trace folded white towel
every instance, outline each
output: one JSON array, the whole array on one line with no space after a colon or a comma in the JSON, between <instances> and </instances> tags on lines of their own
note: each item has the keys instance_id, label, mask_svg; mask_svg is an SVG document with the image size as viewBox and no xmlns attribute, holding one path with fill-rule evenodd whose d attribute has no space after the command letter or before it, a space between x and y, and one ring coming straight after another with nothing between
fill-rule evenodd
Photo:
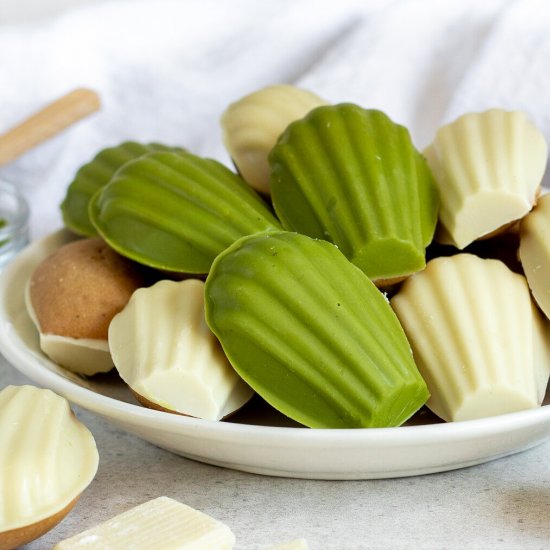
<instances>
[{"instance_id":1,"label":"folded white towel","mask_svg":"<svg viewBox=\"0 0 550 550\"><path fill-rule=\"evenodd\" d=\"M103 110L0 170L0 177L17 182L29 197L32 207L31 234L35 238L61 226L58 206L77 168L102 148L130 139L182 145L195 153L229 161L222 147L218 119L229 102L269 83L290 82L310 89L332 102L350 101L386 111L391 117L409 127L419 148L427 144L440 124L464 112L495 106L527 110L550 140L550 98L547 68L550 64L550 5L543 0L464 0L455 3L436 0L393 0L320 2L315 0L234 0L225 3L214 0L134 0L91 5L39 23L0 27L0 51L10 54L0 56L0 132L34 110L75 87L90 86L101 94Z\"/></svg>"},{"instance_id":2,"label":"folded white towel","mask_svg":"<svg viewBox=\"0 0 550 550\"><path fill-rule=\"evenodd\" d=\"M527 112L550 142L550 4L545 0L524 0L514 2L492 25L491 30L461 83L456 89L445 115L446 120L451 120L463 112L498 107L509 109L518 109Z\"/></svg>"}]
</instances>

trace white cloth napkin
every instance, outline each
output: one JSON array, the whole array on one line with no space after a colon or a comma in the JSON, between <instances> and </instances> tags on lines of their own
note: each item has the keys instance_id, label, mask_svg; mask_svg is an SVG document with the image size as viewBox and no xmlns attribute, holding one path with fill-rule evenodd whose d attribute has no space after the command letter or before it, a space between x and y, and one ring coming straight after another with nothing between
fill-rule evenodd
<instances>
[{"instance_id":1,"label":"white cloth napkin","mask_svg":"<svg viewBox=\"0 0 550 550\"><path fill-rule=\"evenodd\" d=\"M219 117L228 104L243 95L270 83L287 82L306 87L332 102L349 101L386 111L393 119L409 127L419 148L428 144L439 125L467 111L481 110L494 106L525 110L550 140L550 5L544 0L464 0L455 3L436 0L339 0L335 2L312 0L234 0L223 2L212 0L133 0L93 4L35 24L0 26L0 132L48 102L76 87L89 86L101 95L102 110L0 170L0 177L16 182L28 196L32 207L31 234L34 239L61 226L59 205L76 170L102 148L130 139L181 145L196 153L229 162L221 143Z\"/></svg>"}]
</instances>

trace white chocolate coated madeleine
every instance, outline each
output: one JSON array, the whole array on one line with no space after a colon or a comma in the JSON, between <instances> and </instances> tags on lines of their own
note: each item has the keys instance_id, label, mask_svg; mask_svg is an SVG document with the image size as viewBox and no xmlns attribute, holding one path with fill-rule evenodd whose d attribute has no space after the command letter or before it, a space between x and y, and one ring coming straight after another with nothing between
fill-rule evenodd
<instances>
[{"instance_id":1,"label":"white chocolate coated madeleine","mask_svg":"<svg viewBox=\"0 0 550 550\"><path fill-rule=\"evenodd\" d=\"M468 420L538 407L544 396L550 373L550 338L549 325L533 304L525 278L512 272L499 260L485 260L470 254L459 254L451 257L435 259L429 262L425 270L409 278L390 301L410 342L417 365L428 386L431 396L426 405L436 414L447 421Z\"/></svg>"},{"instance_id":2,"label":"white chocolate coated madeleine","mask_svg":"<svg viewBox=\"0 0 550 550\"><path fill-rule=\"evenodd\" d=\"M137 265L114 252L102 239L94 238L75 241L63 246L43 261L33 272L27 288L26 299L27 309L39 332L41 349L54 361L64 367L81 374L89 375L110 370L113 366L107 342L108 328L111 318L124 307L134 290L146 283Z\"/></svg>"},{"instance_id":3,"label":"white chocolate coated madeleine","mask_svg":"<svg viewBox=\"0 0 550 550\"><path fill-rule=\"evenodd\" d=\"M149 550L153 549L166 550L230 550L234 547L235 536L226 525L201 512L167 497L158 497L114 517L99 525L71 538L57 544L53 550L99 549L118 550Z\"/></svg>"},{"instance_id":4,"label":"white chocolate coated madeleine","mask_svg":"<svg viewBox=\"0 0 550 550\"><path fill-rule=\"evenodd\" d=\"M536 207L520 222L520 236L519 257L534 298L546 316L550 318L550 193L539 198Z\"/></svg>"},{"instance_id":5,"label":"white chocolate coated madeleine","mask_svg":"<svg viewBox=\"0 0 550 550\"><path fill-rule=\"evenodd\" d=\"M250 94L229 106L222 116L221 121L224 144L243 178L256 190L265 193L269 193L269 172L268 155L280 135L290 123L303 117L314 108L327 103L311 92L288 85L272 85Z\"/></svg>"},{"instance_id":6,"label":"white chocolate coated madeleine","mask_svg":"<svg viewBox=\"0 0 550 550\"><path fill-rule=\"evenodd\" d=\"M80 495L96 475L98 464L98 454L93 436L71 411L67 400L46 389L41 389L31 386L7 386L0 393L0 549L15 548L38 537L50 529L68 513Z\"/></svg>"},{"instance_id":7,"label":"white chocolate coated madeleine","mask_svg":"<svg viewBox=\"0 0 550 550\"><path fill-rule=\"evenodd\" d=\"M531 304L534 324L533 325L534 330L533 337L534 360L537 392L537 401L540 405L544 400L549 380L550 360L550 324L547 319L539 310L532 299Z\"/></svg>"},{"instance_id":8,"label":"white chocolate coated madeleine","mask_svg":"<svg viewBox=\"0 0 550 550\"><path fill-rule=\"evenodd\" d=\"M204 316L204 282L196 279L188 279L180 282L161 281L150 287L136 291L125 308L112 320L109 330L109 345L115 365L120 375L143 404L151 407L210 420L218 420L241 408L253 395L253 391L236 373L226 357L218 341L207 325Z\"/></svg>"},{"instance_id":9,"label":"white chocolate coated madeleine","mask_svg":"<svg viewBox=\"0 0 550 550\"><path fill-rule=\"evenodd\" d=\"M424 152L440 190L441 205L436 240L462 249L475 240L495 232L527 214L533 207L546 166L548 149L543 135L523 113L494 109L481 113L470 113L439 129L432 143Z\"/></svg>"}]
</instances>

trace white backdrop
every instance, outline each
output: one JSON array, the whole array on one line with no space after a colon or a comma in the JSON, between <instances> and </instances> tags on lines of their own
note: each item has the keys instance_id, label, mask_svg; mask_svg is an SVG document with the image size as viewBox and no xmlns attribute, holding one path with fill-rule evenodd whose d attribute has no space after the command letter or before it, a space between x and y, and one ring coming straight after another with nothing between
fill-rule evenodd
<instances>
[{"instance_id":1,"label":"white backdrop","mask_svg":"<svg viewBox=\"0 0 550 550\"><path fill-rule=\"evenodd\" d=\"M544 0L489 0L485 1L393 0L320 2L312 0L233 0L225 2L213 0L130 0L93 3L40 20L0 25L0 132L52 99L75 87L86 86L100 92L102 111L0 170L0 177L17 182L31 199L33 238L60 226L58 206L76 169L100 149L130 139L183 145L195 153L229 161L222 147L218 120L226 105L239 97L269 83L286 82L309 88L331 102L350 101L385 111L395 120L409 127L419 148L427 144L440 124L464 112L496 106L527 111L550 140L550 33L550 4Z\"/></svg>"}]
</instances>

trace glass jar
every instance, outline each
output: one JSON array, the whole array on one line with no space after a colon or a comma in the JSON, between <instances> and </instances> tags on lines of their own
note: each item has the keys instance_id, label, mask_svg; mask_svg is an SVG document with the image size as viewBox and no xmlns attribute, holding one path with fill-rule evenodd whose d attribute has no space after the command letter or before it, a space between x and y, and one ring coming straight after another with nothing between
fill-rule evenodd
<instances>
[{"instance_id":1,"label":"glass jar","mask_svg":"<svg viewBox=\"0 0 550 550\"><path fill-rule=\"evenodd\" d=\"M0 270L22 249L29 243L29 207L25 198L15 185L0 179Z\"/></svg>"}]
</instances>

